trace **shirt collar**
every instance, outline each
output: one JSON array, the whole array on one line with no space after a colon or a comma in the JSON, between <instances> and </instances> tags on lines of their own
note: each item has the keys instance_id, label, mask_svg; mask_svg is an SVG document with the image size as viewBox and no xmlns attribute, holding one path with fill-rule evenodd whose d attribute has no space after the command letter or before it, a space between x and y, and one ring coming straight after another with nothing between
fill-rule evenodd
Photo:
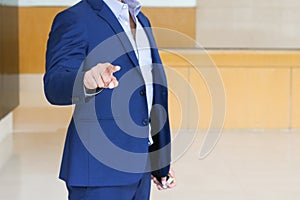
<instances>
[{"instance_id":1,"label":"shirt collar","mask_svg":"<svg viewBox=\"0 0 300 200\"><path fill-rule=\"evenodd\" d=\"M141 9L141 3L139 1L135 0L123 0L123 2L121 2L117 0L103 0L109 7L117 18L118 18L121 12L124 5L127 4L129 9L129 11L133 16L137 16L139 13Z\"/></svg>"}]
</instances>

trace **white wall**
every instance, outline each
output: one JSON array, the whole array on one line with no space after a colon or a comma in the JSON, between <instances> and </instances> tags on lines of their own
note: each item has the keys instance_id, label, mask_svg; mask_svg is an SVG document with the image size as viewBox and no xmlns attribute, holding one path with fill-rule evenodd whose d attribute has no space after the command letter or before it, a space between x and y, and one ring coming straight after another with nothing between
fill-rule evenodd
<instances>
[{"instance_id":1,"label":"white wall","mask_svg":"<svg viewBox=\"0 0 300 200\"><path fill-rule=\"evenodd\" d=\"M140 2L144 5L142 6L151 7L195 7L196 5L196 0L140 0ZM63 0L65 1L59 0L19 0L19 6L68 6L73 5L78 2L80 1L78 0ZM1 0L2 5L3 4L10 5L15 5L14 0Z\"/></svg>"},{"instance_id":2,"label":"white wall","mask_svg":"<svg viewBox=\"0 0 300 200\"><path fill-rule=\"evenodd\" d=\"M264 48L300 48L300 0L225 0L198 0L198 13L197 17L198 21L197 28L198 34L198 40L204 47L219 47Z\"/></svg>"},{"instance_id":3,"label":"white wall","mask_svg":"<svg viewBox=\"0 0 300 200\"><path fill-rule=\"evenodd\" d=\"M7 116L0 120L0 168L5 165L5 163L9 160L13 153L13 139L12 135L13 127L13 114L11 113L7 115Z\"/></svg>"},{"instance_id":4,"label":"white wall","mask_svg":"<svg viewBox=\"0 0 300 200\"><path fill-rule=\"evenodd\" d=\"M43 74L21 74L20 76L19 74L20 87L19 92L20 90L20 102L19 107L47 107L51 105L48 103L44 94L43 85Z\"/></svg>"},{"instance_id":5,"label":"white wall","mask_svg":"<svg viewBox=\"0 0 300 200\"><path fill-rule=\"evenodd\" d=\"M4 140L8 135L12 134L13 130L13 116L11 112L10 114L9 114L2 119L0 121L0 142Z\"/></svg>"},{"instance_id":6,"label":"white wall","mask_svg":"<svg viewBox=\"0 0 300 200\"><path fill-rule=\"evenodd\" d=\"M70 121L74 106L56 106L52 105L46 100L43 89L43 74L20 74L20 103L18 107L14 111L14 133L36 133L34 132L43 133L55 132L59 129L62 130L66 129Z\"/></svg>"}]
</instances>

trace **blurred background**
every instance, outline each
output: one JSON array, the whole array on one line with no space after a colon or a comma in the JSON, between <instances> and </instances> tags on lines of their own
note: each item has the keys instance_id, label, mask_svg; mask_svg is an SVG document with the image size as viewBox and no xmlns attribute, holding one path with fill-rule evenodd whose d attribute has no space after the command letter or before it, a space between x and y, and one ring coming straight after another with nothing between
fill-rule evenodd
<instances>
[{"instance_id":1,"label":"blurred background","mask_svg":"<svg viewBox=\"0 0 300 200\"><path fill-rule=\"evenodd\" d=\"M174 164L178 179L178 186L172 191L159 192L153 187L152 199L196 199L213 200L217 199L244 200L295 200L300 198L300 14L300 1L296 0L184 0L140 0L143 6L142 10L151 21L153 27L163 28L154 31L164 64L178 74L189 83L196 98L199 111L198 115L188 114L195 109L190 102L190 91L185 88L178 88L169 93L171 124L174 136L188 134L192 131L197 131L196 137L187 150ZM42 78L45 71L45 59L46 43L53 18L60 11L78 2L74 0L0 0L0 57L0 199L19 200L58 200L67 199L64 183L57 179L66 129L71 117L73 106L59 107L50 105L44 97ZM201 68L212 66L217 68L226 96L226 101L220 100L226 111L221 138L211 154L204 159L199 159L201 146L205 138L205 133L209 129L214 108L209 84L206 77L196 71L195 65ZM167 72L169 83L174 82L176 78ZM199 120L198 126L192 126L189 121ZM179 98L178 89L184 98Z\"/></svg>"}]
</instances>

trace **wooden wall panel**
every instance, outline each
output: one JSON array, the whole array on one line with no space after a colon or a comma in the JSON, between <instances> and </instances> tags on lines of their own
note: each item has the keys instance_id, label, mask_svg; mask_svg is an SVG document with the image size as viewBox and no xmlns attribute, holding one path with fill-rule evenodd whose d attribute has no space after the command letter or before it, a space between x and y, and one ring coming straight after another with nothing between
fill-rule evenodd
<instances>
[{"instance_id":1,"label":"wooden wall panel","mask_svg":"<svg viewBox=\"0 0 300 200\"><path fill-rule=\"evenodd\" d=\"M198 116L196 115L195 117L195 114L190 116L191 120L195 121L198 120L200 130L201 129L207 129L209 126L211 121L213 105L212 106L212 101L209 89L209 87L207 84L206 79L210 77L203 77L203 74L199 73L199 71L195 68L190 66L189 71L189 78L193 93L192 97L195 96L197 100L197 107L188 107L188 109L198 109ZM205 70L209 70L211 69L207 69Z\"/></svg>"},{"instance_id":2,"label":"wooden wall panel","mask_svg":"<svg viewBox=\"0 0 300 200\"><path fill-rule=\"evenodd\" d=\"M225 125L224 129L290 129L290 119L293 121L293 128L299 127L300 109L298 102L300 102L299 89L300 74L298 70L300 65L300 56L299 52L264 52L247 52L239 51L231 52L213 51L209 52L212 59L211 61L208 56L202 51L180 50L176 52L193 63L197 63L204 68L212 64L212 60L215 61L216 65L220 70L220 74L224 82L224 87L226 91L227 111ZM198 98L198 103L200 107L200 128L208 128L210 120L212 106L209 92L205 85L203 77L196 73L195 68L185 60L179 56L164 51L161 52L164 63L175 68L188 68L188 78ZM290 118L290 108L293 112L293 116ZM290 65L295 67L292 73ZM293 106L289 103L293 97ZM183 109L192 109L189 105ZM293 82L291 82L291 72L293 75ZM293 94L291 95L291 87L293 87ZM189 119L194 119L191 115ZM171 108L174 105L170 104Z\"/></svg>"},{"instance_id":3,"label":"wooden wall panel","mask_svg":"<svg viewBox=\"0 0 300 200\"><path fill-rule=\"evenodd\" d=\"M195 47L196 31L196 8L143 8L143 12L147 15L151 22L152 26L154 29L154 33L159 47L173 47L177 48L182 47L187 48L191 48Z\"/></svg>"},{"instance_id":4,"label":"wooden wall panel","mask_svg":"<svg viewBox=\"0 0 300 200\"><path fill-rule=\"evenodd\" d=\"M290 70L288 69L252 68L223 68L221 71L227 95L227 114L225 124L225 129L244 129L248 128L259 129L287 129L289 126L289 121L290 77Z\"/></svg>"},{"instance_id":5,"label":"wooden wall panel","mask_svg":"<svg viewBox=\"0 0 300 200\"><path fill-rule=\"evenodd\" d=\"M45 58L46 44L51 26L53 20L55 15L60 11L64 9L63 7L21 7L19 10L19 33L20 55L20 73L44 73L45 63Z\"/></svg>"},{"instance_id":6,"label":"wooden wall panel","mask_svg":"<svg viewBox=\"0 0 300 200\"><path fill-rule=\"evenodd\" d=\"M53 19L56 14L66 7L21 7L19 10L19 21L20 55L20 69L21 73L44 73L45 57L46 43ZM143 10L150 19L153 26L170 29L180 32L194 39L195 39L195 21L196 16L195 9L191 8L144 8ZM155 31L159 47L170 47L174 46L179 47L183 46L187 47L191 46L188 41L178 42L178 34L171 34L175 36L170 38L170 32L165 30L161 31Z\"/></svg>"},{"instance_id":7,"label":"wooden wall panel","mask_svg":"<svg viewBox=\"0 0 300 200\"><path fill-rule=\"evenodd\" d=\"M274 68L283 67L287 68L294 67L300 67L300 51L294 50L296 51L292 51L286 50L287 51L257 50L220 50L216 51L208 51L211 57L217 65L219 67L239 67L237 68L244 67L248 68L251 67L255 67L262 68L260 67L269 68Z\"/></svg>"},{"instance_id":8,"label":"wooden wall panel","mask_svg":"<svg viewBox=\"0 0 300 200\"><path fill-rule=\"evenodd\" d=\"M295 68L294 70L293 68L292 79L292 105L291 109L292 115L292 123L291 121L292 128L296 129L300 129L300 68Z\"/></svg>"},{"instance_id":9,"label":"wooden wall panel","mask_svg":"<svg viewBox=\"0 0 300 200\"><path fill-rule=\"evenodd\" d=\"M169 96L170 124L173 130L174 129L188 129L188 121L189 117L186 111L188 111L186 109L188 106L188 94L187 89L183 86L185 85L181 84L182 79L188 79L188 67L175 67L177 68L170 67L166 67L166 74L168 79L169 91L170 95Z\"/></svg>"}]
</instances>

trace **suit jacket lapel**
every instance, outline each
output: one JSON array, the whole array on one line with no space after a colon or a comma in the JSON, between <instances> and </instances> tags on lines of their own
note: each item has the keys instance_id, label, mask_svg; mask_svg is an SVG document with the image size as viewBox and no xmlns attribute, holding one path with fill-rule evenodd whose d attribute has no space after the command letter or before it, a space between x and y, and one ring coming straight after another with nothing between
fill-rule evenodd
<instances>
[{"instance_id":1,"label":"suit jacket lapel","mask_svg":"<svg viewBox=\"0 0 300 200\"><path fill-rule=\"evenodd\" d=\"M92 7L93 8L96 10L98 16L105 20L110 26L112 28L122 44L123 47L125 51L135 66L139 66L138 60L136 56L133 48L131 43L126 34L124 30L113 13L107 5L101 0L87 0Z\"/></svg>"},{"instance_id":2,"label":"suit jacket lapel","mask_svg":"<svg viewBox=\"0 0 300 200\"><path fill-rule=\"evenodd\" d=\"M160 58L157 45L155 41L154 36L152 32L152 28L150 27L148 23L145 19L146 18L141 17L142 15L143 14L139 14L138 17L139 21L141 24L145 29L144 29L148 37L150 45L152 57L153 63L161 64L162 62Z\"/></svg>"},{"instance_id":3,"label":"suit jacket lapel","mask_svg":"<svg viewBox=\"0 0 300 200\"><path fill-rule=\"evenodd\" d=\"M152 28L149 25L149 24L142 15L143 14L139 14L138 17L139 21L144 28L149 40L151 51L151 52L153 67L152 73L153 77L153 82L159 85L167 86L165 74L163 68L162 63L157 46L155 41L154 36L152 32ZM154 87L154 91L155 89L157 87Z\"/></svg>"}]
</instances>

